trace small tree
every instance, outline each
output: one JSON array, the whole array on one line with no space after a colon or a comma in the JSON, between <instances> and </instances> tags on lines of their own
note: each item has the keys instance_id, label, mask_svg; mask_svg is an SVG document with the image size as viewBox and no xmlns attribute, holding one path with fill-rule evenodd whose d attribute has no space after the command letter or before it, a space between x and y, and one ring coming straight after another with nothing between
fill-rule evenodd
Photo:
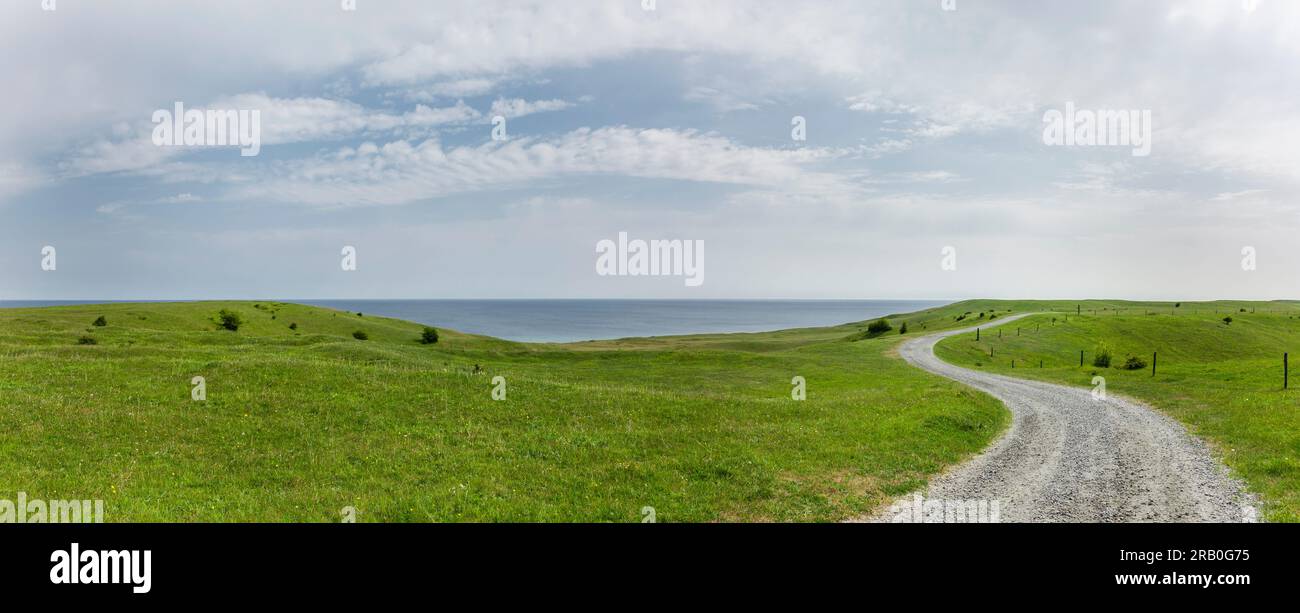
<instances>
[{"instance_id":1,"label":"small tree","mask_svg":"<svg viewBox=\"0 0 1300 613\"><path fill-rule=\"evenodd\" d=\"M352 337L357 340L364 341L369 339L368 335L366 332L358 330L358 331L353 332Z\"/></svg>"},{"instance_id":2,"label":"small tree","mask_svg":"<svg viewBox=\"0 0 1300 613\"><path fill-rule=\"evenodd\" d=\"M901 324L899 332L901 334L906 334L908 330L907 323L905 322Z\"/></svg>"},{"instance_id":3,"label":"small tree","mask_svg":"<svg viewBox=\"0 0 1300 613\"><path fill-rule=\"evenodd\" d=\"M94 319L93 325L97 327L103 327L108 325L106 318L102 315L95 320Z\"/></svg>"},{"instance_id":4,"label":"small tree","mask_svg":"<svg viewBox=\"0 0 1300 613\"><path fill-rule=\"evenodd\" d=\"M432 327L424 327L421 336L420 342L423 344L436 344L439 339L438 331Z\"/></svg>"},{"instance_id":5,"label":"small tree","mask_svg":"<svg viewBox=\"0 0 1300 613\"><path fill-rule=\"evenodd\" d=\"M1232 323L1233 319L1231 316L1227 316L1222 319L1222 320L1226 325L1230 325Z\"/></svg>"},{"instance_id":6,"label":"small tree","mask_svg":"<svg viewBox=\"0 0 1300 613\"><path fill-rule=\"evenodd\" d=\"M289 324L289 329L295 331L299 328L295 321L294 323Z\"/></svg>"},{"instance_id":7,"label":"small tree","mask_svg":"<svg viewBox=\"0 0 1300 613\"><path fill-rule=\"evenodd\" d=\"M241 316L237 313L223 308L218 314L220 326L225 329L231 331L237 331L243 322Z\"/></svg>"}]
</instances>

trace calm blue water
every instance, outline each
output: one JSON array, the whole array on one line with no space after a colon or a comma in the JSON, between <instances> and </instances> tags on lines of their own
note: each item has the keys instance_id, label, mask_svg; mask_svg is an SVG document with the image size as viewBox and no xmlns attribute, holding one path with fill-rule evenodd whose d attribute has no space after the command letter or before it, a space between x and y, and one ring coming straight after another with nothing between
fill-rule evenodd
<instances>
[{"instance_id":1,"label":"calm blue water","mask_svg":"<svg viewBox=\"0 0 1300 613\"><path fill-rule=\"evenodd\" d=\"M519 341L540 342L567 342L583 340L720 332L753 332L792 328L834 325L940 306L946 301L850 300L284 300L356 312L398 318L434 326ZM0 301L0 308L84 304L88 301Z\"/></svg>"},{"instance_id":2,"label":"calm blue water","mask_svg":"<svg viewBox=\"0 0 1300 613\"><path fill-rule=\"evenodd\" d=\"M540 342L567 342L583 340L721 332L751 332L842 324L897 313L909 312L948 304L944 301L892 301L870 300L838 301L777 300L365 300L309 300L304 303L356 312L370 313L468 332L519 341Z\"/></svg>"}]
</instances>

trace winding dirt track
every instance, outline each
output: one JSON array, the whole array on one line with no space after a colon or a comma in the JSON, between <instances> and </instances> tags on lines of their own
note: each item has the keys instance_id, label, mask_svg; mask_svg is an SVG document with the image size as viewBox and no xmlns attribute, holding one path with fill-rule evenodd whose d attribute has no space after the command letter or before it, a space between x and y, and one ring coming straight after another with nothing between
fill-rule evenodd
<instances>
[{"instance_id":1,"label":"winding dirt track","mask_svg":"<svg viewBox=\"0 0 1300 613\"><path fill-rule=\"evenodd\" d=\"M940 339L959 334L973 334L973 328L932 334L903 343L899 350L903 358L915 366L981 390L1003 401L1013 414L1013 423L1003 436L981 454L933 479L923 495L926 499L998 501L1001 522L1236 522L1253 520L1255 513L1251 500L1202 441L1190 435L1180 423L1136 402L1110 395L1104 400L1093 399L1091 390L1001 376L955 366L937 359L932 350ZM1030 315L1026 313L981 326L984 330ZM897 515L882 511L873 521L898 521Z\"/></svg>"}]
</instances>

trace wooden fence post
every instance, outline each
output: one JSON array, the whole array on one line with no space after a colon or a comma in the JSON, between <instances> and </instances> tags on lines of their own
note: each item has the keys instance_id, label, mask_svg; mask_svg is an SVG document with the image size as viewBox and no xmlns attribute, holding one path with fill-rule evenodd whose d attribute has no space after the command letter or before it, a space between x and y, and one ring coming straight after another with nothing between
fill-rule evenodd
<instances>
[{"instance_id":1,"label":"wooden fence post","mask_svg":"<svg viewBox=\"0 0 1300 613\"><path fill-rule=\"evenodd\" d=\"M1154 377L1156 373L1157 353L1158 352L1153 352L1152 371L1152 377Z\"/></svg>"},{"instance_id":2,"label":"wooden fence post","mask_svg":"<svg viewBox=\"0 0 1300 613\"><path fill-rule=\"evenodd\" d=\"M1080 353L1079 364L1081 368L1084 364L1084 350L1080 350Z\"/></svg>"}]
</instances>

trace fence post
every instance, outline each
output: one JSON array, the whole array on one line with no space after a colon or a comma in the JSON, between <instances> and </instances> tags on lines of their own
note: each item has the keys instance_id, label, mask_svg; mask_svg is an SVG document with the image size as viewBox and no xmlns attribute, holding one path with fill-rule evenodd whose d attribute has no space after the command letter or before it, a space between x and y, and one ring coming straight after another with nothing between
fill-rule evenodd
<instances>
[{"instance_id":1,"label":"fence post","mask_svg":"<svg viewBox=\"0 0 1300 613\"><path fill-rule=\"evenodd\" d=\"M977 336L976 341L978 342L980 339L980 329L977 327L976 333L977 331Z\"/></svg>"},{"instance_id":2,"label":"fence post","mask_svg":"<svg viewBox=\"0 0 1300 613\"><path fill-rule=\"evenodd\" d=\"M1011 368L1015 369L1015 361L1016 360L1012 359L1011 364Z\"/></svg>"},{"instance_id":3,"label":"fence post","mask_svg":"<svg viewBox=\"0 0 1300 613\"><path fill-rule=\"evenodd\" d=\"M1081 368L1084 364L1084 350L1080 350L1080 353L1079 364Z\"/></svg>"},{"instance_id":4,"label":"fence post","mask_svg":"<svg viewBox=\"0 0 1300 613\"><path fill-rule=\"evenodd\" d=\"M1158 352L1153 352L1152 371L1152 377L1154 377L1156 373L1157 353Z\"/></svg>"},{"instance_id":5,"label":"fence post","mask_svg":"<svg viewBox=\"0 0 1300 613\"><path fill-rule=\"evenodd\" d=\"M1289 374L1288 353L1284 352L1284 389L1288 389L1289 378Z\"/></svg>"}]
</instances>

